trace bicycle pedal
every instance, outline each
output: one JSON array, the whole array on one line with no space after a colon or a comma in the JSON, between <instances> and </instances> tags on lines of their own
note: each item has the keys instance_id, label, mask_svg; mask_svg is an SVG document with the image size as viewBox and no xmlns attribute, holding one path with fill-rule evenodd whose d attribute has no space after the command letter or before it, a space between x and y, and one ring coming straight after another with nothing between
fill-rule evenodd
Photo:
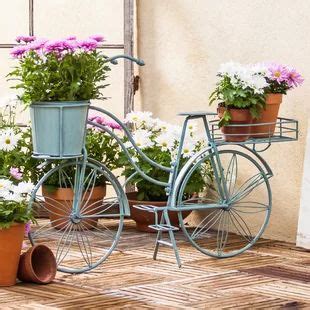
<instances>
[{"instance_id":1,"label":"bicycle pedal","mask_svg":"<svg viewBox=\"0 0 310 310\"><path fill-rule=\"evenodd\" d=\"M180 229L177 227L165 224L156 224L154 225L149 225L148 227L155 230L160 231L177 231Z\"/></svg>"},{"instance_id":2,"label":"bicycle pedal","mask_svg":"<svg viewBox=\"0 0 310 310\"><path fill-rule=\"evenodd\" d=\"M133 205L134 208L145 211L152 213L157 213L155 212L161 211L167 208L165 207L158 207L150 205Z\"/></svg>"}]
</instances>

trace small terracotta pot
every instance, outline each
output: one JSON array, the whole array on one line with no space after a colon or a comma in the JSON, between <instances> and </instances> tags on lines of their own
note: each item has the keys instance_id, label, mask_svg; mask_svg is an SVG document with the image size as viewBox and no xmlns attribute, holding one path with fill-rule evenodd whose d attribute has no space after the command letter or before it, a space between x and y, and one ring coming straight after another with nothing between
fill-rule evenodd
<instances>
[{"instance_id":1,"label":"small terracotta pot","mask_svg":"<svg viewBox=\"0 0 310 310\"><path fill-rule=\"evenodd\" d=\"M9 228L1 229L0 232L0 286L11 286L16 284L16 280L19 260L20 260L20 255L25 232L25 224L19 223L15 223Z\"/></svg>"},{"instance_id":2,"label":"small terracotta pot","mask_svg":"<svg viewBox=\"0 0 310 310\"><path fill-rule=\"evenodd\" d=\"M252 117L250 113L249 109L233 109L231 108L227 109L224 107L218 106L218 115L221 119L226 109L230 112L231 116L231 120L228 126L224 126L220 128L223 134L225 141L230 142L242 142L247 140L250 136L251 130L251 126L235 126L233 125L252 124Z\"/></svg>"},{"instance_id":3,"label":"small terracotta pot","mask_svg":"<svg viewBox=\"0 0 310 310\"><path fill-rule=\"evenodd\" d=\"M48 211L49 217L53 227L56 229L62 230L65 229L68 222L68 218L62 218L69 216L71 212L73 203L74 193L71 188L58 188L53 191L48 190L48 187L42 185L42 191L44 198L46 202L45 207ZM81 213L88 216L98 214L100 210L100 205L102 201L106 194L106 186L105 185L99 186L93 188L92 193L86 193L85 197L83 201L88 203L85 205L83 205L84 213L82 209ZM98 218L88 219L81 220L86 228L91 229L97 227L98 222Z\"/></svg>"},{"instance_id":4,"label":"small terracotta pot","mask_svg":"<svg viewBox=\"0 0 310 310\"><path fill-rule=\"evenodd\" d=\"M18 271L18 279L24 282L32 282L40 284L47 284L51 282L55 279L57 268L56 260L54 255L52 251L48 247L44 245L37 245L32 247L26 252L21 255L20 260Z\"/></svg>"},{"instance_id":5,"label":"small terracotta pot","mask_svg":"<svg viewBox=\"0 0 310 310\"><path fill-rule=\"evenodd\" d=\"M152 233L156 233L157 231L147 226L155 224L155 214L153 213L138 209L133 207L135 205L149 205L153 206L162 207L167 205L167 201L142 201L136 200L137 192L132 192L130 193L126 193L128 200L130 208L131 213L131 217L136 223L136 229L139 231ZM169 211L169 215L170 221L172 226L179 227L178 212ZM183 211L183 218L186 218L192 211ZM160 219L162 212L158 212L158 221Z\"/></svg>"},{"instance_id":6,"label":"small terracotta pot","mask_svg":"<svg viewBox=\"0 0 310 310\"><path fill-rule=\"evenodd\" d=\"M252 126L251 131L251 136L254 138L261 138L273 136L275 129L276 123L281 102L282 102L283 95L281 94L267 94L266 99L266 108L261 111L261 115L259 119L253 119L253 124L268 123L273 123L268 125Z\"/></svg>"}]
</instances>

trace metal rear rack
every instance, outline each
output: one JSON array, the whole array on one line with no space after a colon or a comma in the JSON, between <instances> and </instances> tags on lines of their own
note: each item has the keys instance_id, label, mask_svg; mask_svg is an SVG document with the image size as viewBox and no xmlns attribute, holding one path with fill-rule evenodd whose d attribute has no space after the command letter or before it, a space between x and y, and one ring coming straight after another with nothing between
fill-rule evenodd
<instances>
[{"instance_id":1,"label":"metal rear rack","mask_svg":"<svg viewBox=\"0 0 310 310\"><path fill-rule=\"evenodd\" d=\"M231 133L226 133L224 135L218 125L219 120L216 119L209 121L211 132L212 142L216 142L216 145L237 144L245 145L248 144L253 144L254 150L256 144L267 144L267 147L260 151L266 150L272 143L294 141L298 140L298 121L291 119L279 117L275 123L268 123L248 124L236 124L224 126L228 128L247 127L261 127L262 131L259 130L259 133L250 133L251 137L245 141L239 142L230 142L226 141L227 137L233 137L244 136L244 133L239 134ZM274 124L275 124L275 130L273 134L271 129L266 131L266 126L272 128ZM263 135L265 137L259 137Z\"/></svg>"}]
</instances>

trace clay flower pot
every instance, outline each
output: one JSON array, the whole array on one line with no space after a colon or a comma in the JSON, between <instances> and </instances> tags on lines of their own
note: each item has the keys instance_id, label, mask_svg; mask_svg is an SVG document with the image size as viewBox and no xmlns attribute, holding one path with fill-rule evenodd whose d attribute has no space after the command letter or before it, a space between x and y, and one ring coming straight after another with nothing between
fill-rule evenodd
<instances>
[{"instance_id":1,"label":"clay flower pot","mask_svg":"<svg viewBox=\"0 0 310 310\"><path fill-rule=\"evenodd\" d=\"M19 223L15 223L9 228L1 229L0 232L0 286L11 286L16 284L17 273L21 250L24 237L25 229L25 224Z\"/></svg>"},{"instance_id":2,"label":"clay flower pot","mask_svg":"<svg viewBox=\"0 0 310 310\"><path fill-rule=\"evenodd\" d=\"M61 230L65 229L68 222L68 217L70 214L72 209L74 193L71 188L58 188L52 191L48 190L48 187L44 186L42 188L42 192L46 203L45 207L48 211L49 217L53 227L57 229ZM83 205L84 213L82 209L81 213L88 216L98 214L100 210L100 206L102 201L106 194L106 185L100 186L94 187L91 193L86 193L84 200L88 204ZM98 222L98 218L88 219L81 220L86 228L91 229L97 227Z\"/></svg>"},{"instance_id":3,"label":"clay flower pot","mask_svg":"<svg viewBox=\"0 0 310 310\"><path fill-rule=\"evenodd\" d=\"M43 245L37 245L32 247L26 252L21 255L20 260L18 271L18 279L24 282L32 282L40 284L47 284L51 282L55 279L57 268L55 256L52 252L47 246Z\"/></svg>"},{"instance_id":4,"label":"clay flower pot","mask_svg":"<svg viewBox=\"0 0 310 310\"><path fill-rule=\"evenodd\" d=\"M229 108L228 110L231 115L231 120L228 126L220 127L223 134L225 141L230 142L241 142L245 141L250 138L251 130L251 126L233 126L236 125L251 124L253 119L250 113L249 109L237 109ZM219 106L218 109L218 115L221 119L226 109L227 108Z\"/></svg>"},{"instance_id":5,"label":"clay flower pot","mask_svg":"<svg viewBox=\"0 0 310 310\"><path fill-rule=\"evenodd\" d=\"M153 213L138 209L133 207L135 205L149 205L153 206L162 207L167 205L167 201L142 201L136 200L137 192L126 193L130 207L131 215L130 217L136 222L136 228L138 231L152 233L156 233L157 231L147 226L155 224L155 214ZM178 212L169 211L169 215L170 221L172 226L179 227ZM183 211L183 218L186 218L192 211ZM158 221L160 219L162 212L158 212Z\"/></svg>"},{"instance_id":6,"label":"clay flower pot","mask_svg":"<svg viewBox=\"0 0 310 310\"><path fill-rule=\"evenodd\" d=\"M261 138L273 136L275 129L276 123L281 102L282 102L283 95L281 94L267 94L266 99L266 108L261 111L261 115L259 119L253 119L253 124L268 123L272 123L268 125L266 125L252 126L251 131L251 136L254 138Z\"/></svg>"}]
</instances>

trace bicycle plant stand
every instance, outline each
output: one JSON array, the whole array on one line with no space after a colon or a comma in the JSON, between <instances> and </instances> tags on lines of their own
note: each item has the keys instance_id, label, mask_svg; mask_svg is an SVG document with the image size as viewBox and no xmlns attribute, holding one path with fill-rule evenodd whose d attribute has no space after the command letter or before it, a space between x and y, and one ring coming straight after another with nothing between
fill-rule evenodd
<instances>
[{"instance_id":1,"label":"bicycle plant stand","mask_svg":"<svg viewBox=\"0 0 310 310\"><path fill-rule=\"evenodd\" d=\"M174 251L178 267L182 266L174 232L181 229L192 245L204 254L219 258L230 257L241 253L250 248L260 237L268 224L272 203L269 179L272 175L272 171L260 154L273 143L298 140L298 123L294 120L278 118L275 134L265 138L253 138L241 143L225 142L217 126L214 113L200 112L181 113L184 119L177 156L170 167L163 166L148 158L135 143L129 130L122 122L111 113L103 109L91 106L90 109L112 119L122 127L124 134L135 150L144 160L167 173L168 183L151 178L138 167L119 136L106 126L90 121L88 123L109 134L117 141L137 173L141 174L146 180L165 187L168 198L167 207L135 206L148 212L154 212L156 221L151 227L157 231L154 258L156 260L160 245L170 246ZM51 247L55 254L60 272L79 273L88 271L100 265L112 252L119 241L125 217L130 215L128 202L124 189L133 176L129 177L126 184L122 185L112 172L103 164L87 157L85 148L79 157L73 158L57 158L63 160L60 164L53 158L46 158L46 165L52 165L52 167L37 184L32 194L29 208L36 206L59 217L53 221L45 220L44 224L31 231L29 237L32 244L45 243ZM198 119L202 121L206 135L207 147L192 157L184 166L180 168L180 160L189 122L194 119ZM40 191L42 186L51 179L57 179L60 187L72 188L74 195L73 200L66 199L60 202L50 198L44 198ZM214 177L211 187L209 180L205 180L202 192L189 197L185 195L185 189L197 171L201 174L210 166L212 169ZM96 180L105 179L109 195L89 204L90 194L94 191ZM182 212L190 210L199 211L199 219L195 227L189 226L183 219ZM177 212L179 219L179 227L171 226L168 211ZM169 241L163 240L164 232L168 233ZM162 217L158 216L158 211L162 211ZM139 64L140 60L132 59ZM258 150L260 144L262 149Z\"/></svg>"}]
</instances>

